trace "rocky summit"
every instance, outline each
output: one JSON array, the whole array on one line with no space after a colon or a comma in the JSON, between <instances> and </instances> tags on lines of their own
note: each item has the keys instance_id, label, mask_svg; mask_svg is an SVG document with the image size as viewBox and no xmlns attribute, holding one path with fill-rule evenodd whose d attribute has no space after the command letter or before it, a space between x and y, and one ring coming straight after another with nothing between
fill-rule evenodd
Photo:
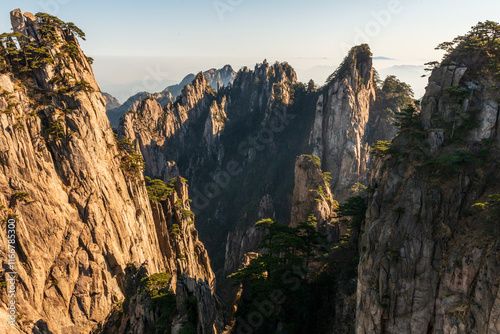
<instances>
[{"instance_id":1,"label":"rocky summit","mask_svg":"<svg viewBox=\"0 0 500 334\"><path fill-rule=\"evenodd\" d=\"M157 93L143 91L121 105L113 96L101 92L92 68L93 59L83 52L79 44L86 34L74 24L45 13L24 13L18 9L10 13L13 31L0 35L0 207L2 230L0 237L0 333L84 334L97 333L217 334L246 333L381 333L500 333L500 181L499 177L500 139L500 25L490 21L480 23L468 33L438 47L446 54L441 62L430 63L428 84L424 98L415 101L411 87L394 76L381 79L373 65L372 52L367 44L355 45L323 85L301 82L289 62L261 63L235 71L229 66L189 75L180 83Z\"/></svg>"}]
</instances>

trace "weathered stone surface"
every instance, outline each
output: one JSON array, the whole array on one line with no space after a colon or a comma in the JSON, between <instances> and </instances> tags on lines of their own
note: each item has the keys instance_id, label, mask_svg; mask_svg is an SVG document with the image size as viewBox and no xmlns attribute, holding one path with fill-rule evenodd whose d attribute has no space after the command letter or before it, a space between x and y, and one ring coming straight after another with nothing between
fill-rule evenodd
<instances>
[{"instance_id":1,"label":"weathered stone surface","mask_svg":"<svg viewBox=\"0 0 500 334\"><path fill-rule=\"evenodd\" d=\"M370 199L360 247L361 255L358 280L356 333L499 333L498 302L499 242L489 233L481 214L470 208L475 203L485 201L488 194L498 193L498 146L492 146L486 163L457 167L438 179L428 176L435 171L423 168L425 162L393 158L378 159L373 167L370 184L374 191ZM421 123L426 132L427 154L431 157L445 158L459 149L472 153L484 138L495 138L497 132L498 106L496 100L500 93L486 77L478 78L474 84L462 81L468 67L452 65L439 67L431 75L427 92L422 101ZM476 117L475 129L461 135L461 146L457 147L452 140L462 124L457 112L461 112L463 118ZM467 95L462 104L451 96L456 89L464 89ZM394 140L402 148L405 135L401 135Z\"/></svg>"},{"instance_id":2,"label":"weathered stone surface","mask_svg":"<svg viewBox=\"0 0 500 334\"><path fill-rule=\"evenodd\" d=\"M290 226L297 227L299 223L307 221L309 215L313 215L316 219L318 230L329 236L332 240L338 238L341 232L339 224L335 220L335 215L334 211L337 205L330 190L330 186L326 181L319 165L319 161L315 162L311 156L302 155L297 158L295 166L295 186L293 196Z\"/></svg>"},{"instance_id":3,"label":"weathered stone surface","mask_svg":"<svg viewBox=\"0 0 500 334\"><path fill-rule=\"evenodd\" d=\"M367 45L361 45L351 50L345 61L345 69L330 81L327 91L319 97L316 107L316 115L309 142L313 147L313 154L321 158L323 170L332 174L332 190L338 200L343 202L349 195L349 189L358 182L366 182L366 167L369 156L369 146L365 137L369 117L370 105L375 101L375 85L373 81L373 72L371 54Z\"/></svg>"},{"instance_id":4,"label":"weathered stone surface","mask_svg":"<svg viewBox=\"0 0 500 334\"><path fill-rule=\"evenodd\" d=\"M195 284L185 283L188 289L203 289L199 294L207 309L200 313L205 333L213 333L208 328L214 325L219 312L207 303L215 303L213 273L203 245L199 242L193 225L182 224L183 236L169 242L166 224L159 220L158 210L152 210L142 176L134 177L123 169L120 151L105 113L105 101L100 92L87 59L78 47L70 61L56 60L33 71L35 82L13 73L0 75L0 91L7 90L9 94L0 96L0 106L13 105L11 113L0 113L0 201L2 218L15 217L17 224L17 263L18 279L16 299L19 329L23 332L62 333L88 333L107 318L116 303L125 298L124 281L126 268L129 263L147 264L150 274L169 270L180 283L191 281ZM58 73L66 73L77 82L88 82L88 89L76 89L65 92L58 90L66 87L64 83L53 80ZM30 38L38 41L40 23L29 14L24 22ZM0 256L6 269L8 239L3 232L0 237ZM7 295L2 289L0 318L6 318ZM75 36L57 28L55 32L67 41L77 42ZM176 194L183 202L187 201L187 188L179 185ZM22 15L17 11L12 14L17 23L14 27L17 32L22 29ZM169 214L184 222L179 216L181 208L161 210L165 215ZM174 260L173 255L188 251L187 261ZM50 48L53 55L65 52L60 44ZM63 130L57 138L54 130L59 127ZM189 209L189 204L182 203L182 208ZM43 89L43 96L35 89Z\"/></svg>"},{"instance_id":5,"label":"weathered stone surface","mask_svg":"<svg viewBox=\"0 0 500 334\"><path fill-rule=\"evenodd\" d=\"M103 97L105 100L106 106L106 110L108 111L112 109L118 108L120 105L119 101L114 97L111 95L107 93L102 92Z\"/></svg>"},{"instance_id":6,"label":"weathered stone surface","mask_svg":"<svg viewBox=\"0 0 500 334\"><path fill-rule=\"evenodd\" d=\"M166 271L172 274L172 278L169 287L176 295L177 303L177 314L171 326L174 331L178 320L181 329L186 317L186 312L184 305L187 298L192 296L196 297L198 317L201 333L207 334L220 333L224 324L222 305L215 293L215 277L210 265L210 260L204 246L198 239L198 233L194 224L194 216L190 210L187 185L181 178L177 178L175 185L175 190L166 200L159 202L151 202L156 231L159 238L159 244L161 251L167 258L167 266ZM152 313L149 299L140 292L129 297L128 306L119 325L120 329L119 333L142 333L145 326L154 328L156 323L161 320L160 316ZM153 272L147 270L142 276L147 276Z\"/></svg>"}]
</instances>

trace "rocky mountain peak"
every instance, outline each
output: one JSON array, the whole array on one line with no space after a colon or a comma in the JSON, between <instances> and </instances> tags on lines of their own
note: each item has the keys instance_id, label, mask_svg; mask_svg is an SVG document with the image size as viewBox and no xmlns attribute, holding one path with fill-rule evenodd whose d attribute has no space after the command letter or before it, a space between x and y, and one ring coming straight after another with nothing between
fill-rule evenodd
<instances>
[{"instance_id":1,"label":"rocky mountain peak","mask_svg":"<svg viewBox=\"0 0 500 334\"><path fill-rule=\"evenodd\" d=\"M302 155L297 158L295 166L295 185L293 193L293 197L290 226L297 227L300 222L305 222L310 214L314 215L316 219L318 229L329 236L333 239L340 234L333 232L335 221L334 222L335 215L334 210L338 204L333 198L328 181L330 176L322 172L319 158L308 155Z\"/></svg>"},{"instance_id":2,"label":"rocky mountain peak","mask_svg":"<svg viewBox=\"0 0 500 334\"><path fill-rule=\"evenodd\" d=\"M476 62L490 42L480 24L465 36L460 36L451 43L443 43L449 54L442 63L436 62L421 104L421 112L411 108L406 109L399 123L399 134L388 147L388 151L375 160L370 182L373 191L369 197L366 221L362 228L363 233L358 279L356 333L474 333L499 331L498 280L489 274L500 270L498 258L499 250L498 210L497 195L500 191L498 173L499 143L498 139L500 110L498 103L500 97L495 70L485 63L478 68ZM498 69L500 54L487 52L490 62Z\"/></svg>"},{"instance_id":3,"label":"rocky mountain peak","mask_svg":"<svg viewBox=\"0 0 500 334\"><path fill-rule=\"evenodd\" d=\"M107 111L113 109L120 107L121 104L120 103L115 97L107 93L102 92L103 97L105 100L106 105L106 109Z\"/></svg>"},{"instance_id":4,"label":"rocky mountain peak","mask_svg":"<svg viewBox=\"0 0 500 334\"><path fill-rule=\"evenodd\" d=\"M22 67L20 63L11 63L12 71L24 73L31 70L35 77L38 85L45 89L58 92L81 91L95 90L100 91L99 87L94 77L93 71L90 65L92 59L85 56L79 46L77 37L85 38L84 33L71 22L66 23L51 15L39 13L36 16L30 13L23 14L19 8L11 12L11 20L14 33L21 34L17 37L21 50L12 52L21 52L28 62L28 66ZM20 59L16 58L10 62Z\"/></svg>"},{"instance_id":5,"label":"rocky mountain peak","mask_svg":"<svg viewBox=\"0 0 500 334\"><path fill-rule=\"evenodd\" d=\"M147 267L147 274L171 278L180 308L178 315L182 317L185 299L196 297L204 307L201 313L195 313L206 333L216 331L220 314L214 292L214 276L204 247L198 239L187 197L187 185L181 180L165 186L170 197L160 204L150 200L142 173L143 164L134 142L116 140L105 113L105 101L94 78L89 58L84 55L76 40L85 34L72 23L66 23L51 15L39 13L35 16L17 10L12 13L14 33L4 34L0 49L0 106L0 163L0 213L3 218L15 218L17 226L18 277L16 304L18 319L16 328L0 323L0 332L86 333L93 331L97 325L106 325L121 303L128 305L127 279L131 268ZM156 101L144 101L143 109L157 110ZM6 240L0 243L1 259L7 259ZM176 319L178 329L188 322L187 318ZM1 307L0 318L7 319L7 310ZM147 304L143 313L152 314Z\"/></svg>"},{"instance_id":6,"label":"rocky mountain peak","mask_svg":"<svg viewBox=\"0 0 500 334\"><path fill-rule=\"evenodd\" d=\"M323 170L332 173L332 189L339 200L344 200L348 196L350 187L366 178L365 172L369 157L368 150L368 144L366 136L370 112L370 108L376 97L371 54L369 47L365 44L352 48L340 67L329 77L325 91L319 96L316 106L316 117L310 137L310 143L313 147L313 154L321 158Z\"/></svg>"}]
</instances>

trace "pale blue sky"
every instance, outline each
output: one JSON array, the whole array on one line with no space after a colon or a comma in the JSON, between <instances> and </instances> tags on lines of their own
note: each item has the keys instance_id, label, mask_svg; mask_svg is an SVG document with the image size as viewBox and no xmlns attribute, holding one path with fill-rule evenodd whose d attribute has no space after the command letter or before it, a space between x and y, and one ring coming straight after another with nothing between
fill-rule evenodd
<instances>
[{"instance_id":1,"label":"pale blue sky","mask_svg":"<svg viewBox=\"0 0 500 334\"><path fill-rule=\"evenodd\" d=\"M252 67L266 58L270 61L287 61L297 70L300 80L306 81L311 77L320 83L339 65L349 46L368 41L375 56L383 56L395 59L374 62L383 75L395 70L416 89L417 95L423 92L425 81L417 77L423 63L440 58L440 53L433 48L441 42L453 39L457 34L462 34L479 21L490 20L499 21L500 2L496 0L471 1L459 0L356 0L352 1L326 0L307 1L289 0L175 0L168 1L24 0L2 0L0 7L0 31L10 31L9 11L16 8L35 13L39 11L52 13L65 21L72 21L87 33L87 41L81 43L86 54L95 58L94 70L102 88L118 95L121 100L134 91L145 87L160 90L167 84L178 81L186 74L230 63L236 70L245 65Z\"/></svg>"}]
</instances>

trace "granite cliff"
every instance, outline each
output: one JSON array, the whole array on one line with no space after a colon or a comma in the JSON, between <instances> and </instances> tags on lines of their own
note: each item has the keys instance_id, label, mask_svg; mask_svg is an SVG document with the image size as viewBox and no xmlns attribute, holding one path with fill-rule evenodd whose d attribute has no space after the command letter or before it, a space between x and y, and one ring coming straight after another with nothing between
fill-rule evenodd
<instances>
[{"instance_id":1,"label":"granite cliff","mask_svg":"<svg viewBox=\"0 0 500 334\"><path fill-rule=\"evenodd\" d=\"M157 100L159 104L163 107L169 103L175 101L178 96L181 95L183 88L194 80L195 76L194 74L189 74L183 78L179 84L168 86L162 92L156 93L141 92L129 97L123 105L116 105L113 107L107 108L107 114L112 126L118 129L120 117L130 111L136 111L141 101L148 97ZM234 80L236 73L229 64L220 69L213 68L203 72L203 74L209 83L213 90L217 90L221 87L230 85Z\"/></svg>"},{"instance_id":2,"label":"granite cliff","mask_svg":"<svg viewBox=\"0 0 500 334\"><path fill-rule=\"evenodd\" d=\"M400 133L374 163L370 184L372 193L369 197L366 220L362 228L361 255L358 280L356 333L496 333L500 331L499 302L498 194L500 190L498 177L499 139L499 116L498 63L498 36L485 28L489 21L473 28L470 33L450 44L458 43L432 72L421 107L421 114L408 112L400 124Z\"/></svg>"},{"instance_id":3,"label":"granite cliff","mask_svg":"<svg viewBox=\"0 0 500 334\"><path fill-rule=\"evenodd\" d=\"M1 94L0 101L1 142L0 202L3 218L17 221L16 246L17 258L16 327L10 327L5 320L0 323L0 331L24 333L87 333L106 324L107 319L122 303L132 305L127 290L129 277L140 268L143 275L168 274L171 278L170 284L178 302L171 314L178 313L177 329L187 323L188 319L181 319L185 313L183 300L195 295L199 305L194 320L201 333L215 333L220 326L218 322L220 315L214 290L214 276L205 250L198 240L194 226L183 214L190 212L185 182L177 182L167 202L150 201L142 175L140 157L133 146L116 140L105 112L105 101L94 78L89 58L80 50L77 38L85 35L75 25L41 13L36 15L15 10L10 14L14 33L2 35L0 79ZM131 334L137 326L124 310L122 332ZM2 233L0 249L4 272L7 267L7 236ZM2 290L0 317L7 320L5 305L9 302L6 290ZM179 230L171 229L175 222Z\"/></svg>"}]
</instances>

